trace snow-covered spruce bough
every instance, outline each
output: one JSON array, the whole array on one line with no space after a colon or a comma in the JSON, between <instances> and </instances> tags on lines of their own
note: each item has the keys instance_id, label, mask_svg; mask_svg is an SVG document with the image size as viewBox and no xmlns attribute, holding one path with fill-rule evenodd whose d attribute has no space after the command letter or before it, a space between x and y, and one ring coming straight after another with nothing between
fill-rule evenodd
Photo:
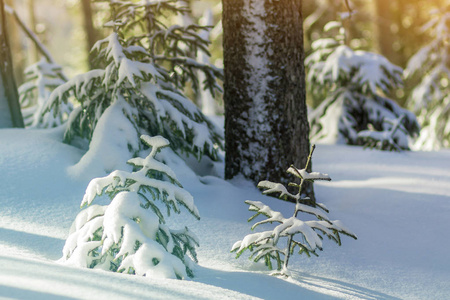
<instances>
[{"instance_id":1,"label":"snow-covered spruce bough","mask_svg":"<svg viewBox=\"0 0 450 300\"><path fill-rule=\"evenodd\" d=\"M171 212L180 213L180 206L184 206L195 218L200 219L198 210L194 203L193 198L179 183L173 170L163 163L157 160L154 156L163 148L169 146L169 142L162 137L141 136L142 141L151 148L150 154L145 158L132 158L128 162L141 170L133 172L115 171L105 177L93 179L89 184L82 201L81 206L89 206L78 214L72 226L70 234L65 244L63 251L62 263L83 267L101 269L150 277L173 278L181 279L193 276L192 268L193 261L197 262L195 247L199 245L198 238L186 227L180 230L172 230L165 223L165 217L160 206L165 206L169 217ZM93 204L95 197L107 194L111 200L110 204L104 206Z\"/></svg>"},{"instance_id":2,"label":"snow-covered spruce bough","mask_svg":"<svg viewBox=\"0 0 450 300\"><path fill-rule=\"evenodd\" d=\"M393 100L388 97L395 89L403 86L401 77L403 69L389 62L384 56L377 54L360 50L356 51L345 45L344 40L345 31L340 22L331 22L324 26L324 32L339 28L339 33L332 38L319 39L312 43L313 53L306 58L305 63L308 70L307 80L308 88L314 102L319 104L309 116L311 127L310 137L313 142L332 143L344 143L352 145L364 145L382 150L409 150L410 141L416 137L419 131L419 126L415 116L412 112L402 108ZM392 130L395 122L398 129ZM363 135L357 136L362 131L366 131Z\"/></svg>"},{"instance_id":3,"label":"snow-covered spruce bough","mask_svg":"<svg viewBox=\"0 0 450 300\"><path fill-rule=\"evenodd\" d=\"M332 221L327 217L328 210L323 203L311 203L310 199L301 194L302 188L305 181L332 180L327 174L316 172L308 173L307 170L310 163L315 146L313 144L305 168L300 170L292 166L286 171L300 179L300 184L292 183L288 185L299 189L297 194L291 194L283 184L266 181L259 182L258 187L264 189L263 194L277 194L281 200L296 200L295 210L292 217L286 218L279 212L273 210L268 206L259 201L245 201L249 206L249 210L257 213L247 221L251 221L261 214L267 218L256 223L250 228L254 230L258 225L269 223L280 223L273 230L254 233L245 236L243 240L235 243L230 251L237 252L236 258L240 257L246 249L252 252L250 258L257 262L263 259L267 267L272 271L273 267L273 260L276 264L276 271L271 274L289 276L288 265L290 257L298 247L298 254L305 253L309 258L312 254L317 256L316 250L322 250L323 234L341 246L340 232L357 240L357 237L338 220ZM297 218L300 212L314 215L319 220L313 221L303 221Z\"/></svg>"},{"instance_id":4,"label":"snow-covered spruce bough","mask_svg":"<svg viewBox=\"0 0 450 300\"><path fill-rule=\"evenodd\" d=\"M179 7L177 1L170 0L160 1L99 1L109 3L111 18L104 26L111 28L113 32L104 39L97 41L91 51L97 54L95 61L104 68L94 69L74 77L67 82L58 86L51 94L43 110L44 115L52 112L56 116L68 102L74 101L79 103L68 118L64 141L88 149L87 144L92 145L95 136L105 136L102 132L103 128L117 127L115 121L108 117L113 113L120 113L124 116L120 125L119 131L125 131L125 128L133 128L136 133L127 135L123 148L128 148L128 158L134 157L143 146L138 137L146 133L152 136L160 135L170 140L170 147L179 154L191 154L200 159L204 154L214 160L219 160L218 148L223 148L223 134L182 92L188 81L194 90L206 87L213 95L215 91L222 91L215 78L222 78L222 71L212 65L200 63L188 57L190 52L194 54L200 51L207 53L208 42L199 36L198 31L206 28L193 24L185 27L176 25L169 26L165 24L165 15L185 13L187 9ZM203 83L198 83L197 71L203 72L206 78Z\"/></svg>"}]
</instances>

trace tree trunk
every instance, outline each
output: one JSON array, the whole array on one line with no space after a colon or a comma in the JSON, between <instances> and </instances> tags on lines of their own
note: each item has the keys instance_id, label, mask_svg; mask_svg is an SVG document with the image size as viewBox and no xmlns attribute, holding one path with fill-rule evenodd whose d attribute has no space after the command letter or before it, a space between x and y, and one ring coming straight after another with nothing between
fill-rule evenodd
<instances>
[{"instance_id":1,"label":"tree trunk","mask_svg":"<svg viewBox=\"0 0 450 300\"><path fill-rule=\"evenodd\" d=\"M23 43L21 33L18 26L15 23L14 16L10 15L5 11L6 21L8 25L9 31L9 42L11 50L11 53L14 53L13 61L15 74L15 80L19 85L24 82L25 78L24 73L26 66L26 52L24 51L22 43ZM14 0L6 0L5 4L14 9Z\"/></svg>"},{"instance_id":2,"label":"tree trunk","mask_svg":"<svg viewBox=\"0 0 450 300\"><path fill-rule=\"evenodd\" d=\"M225 177L229 179L240 174L256 183L262 180L269 180L286 184L294 179L285 172L291 164L301 169L305 166L309 151L309 128L305 98L305 82L303 36L301 1L293 0L223 0L224 60L225 79L224 84L226 155ZM314 200L312 185L308 185L306 193Z\"/></svg>"},{"instance_id":3,"label":"tree trunk","mask_svg":"<svg viewBox=\"0 0 450 300\"><path fill-rule=\"evenodd\" d=\"M90 69L94 69L95 67L93 60L93 58L90 51L97 40L97 33L94 27L92 16L92 13L91 0L82 0L81 2L83 11L84 27L85 32L86 36L86 44L88 56L88 64L90 68Z\"/></svg>"},{"instance_id":4,"label":"tree trunk","mask_svg":"<svg viewBox=\"0 0 450 300\"><path fill-rule=\"evenodd\" d=\"M33 0L28 0L29 28L30 28L32 32L36 34L37 30L36 29L37 19L36 21L35 6L35 1ZM37 62L40 60L40 55L39 50L34 44L32 47L32 63Z\"/></svg>"},{"instance_id":5,"label":"tree trunk","mask_svg":"<svg viewBox=\"0 0 450 300\"><path fill-rule=\"evenodd\" d=\"M4 7L4 1L0 0L0 127L6 128L11 127L24 127L24 124L18 100L18 94L13 72L11 54L8 40Z\"/></svg>"},{"instance_id":6,"label":"tree trunk","mask_svg":"<svg viewBox=\"0 0 450 300\"><path fill-rule=\"evenodd\" d=\"M392 7L393 1L391 0L378 0L374 1L375 27L375 37L377 44L378 52L387 58L395 64L400 65L401 63L401 59L398 54L394 49L394 45L396 41L396 37L391 29L391 25L393 25L393 19L395 18Z\"/></svg>"}]
</instances>

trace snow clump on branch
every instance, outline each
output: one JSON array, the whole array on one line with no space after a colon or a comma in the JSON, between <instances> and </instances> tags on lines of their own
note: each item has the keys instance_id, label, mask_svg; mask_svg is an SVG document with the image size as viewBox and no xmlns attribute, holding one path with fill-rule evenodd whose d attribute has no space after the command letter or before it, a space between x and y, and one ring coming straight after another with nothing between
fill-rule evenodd
<instances>
[{"instance_id":1,"label":"snow clump on branch","mask_svg":"<svg viewBox=\"0 0 450 300\"><path fill-rule=\"evenodd\" d=\"M184 190L176 177L174 171L155 157L162 148L169 146L169 142L162 137L141 136L142 141L151 148L150 154L145 158L136 157L127 162L140 170L133 172L115 171L105 177L93 179L88 185L81 206L88 206L79 213L74 222L64 247L61 262L70 265L159 278L176 278L181 279L193 276L193 261L197 262L196 248L199 244L198 238L186 227L180 230L170 229L166 223L166 217L162 208L166 208L167 216L172 212L179 214L184 206L195 219L201 219L191 194ZM92 204L95 199L106 194L112 202L108 205Z\"/></svg>"}]
</instances>

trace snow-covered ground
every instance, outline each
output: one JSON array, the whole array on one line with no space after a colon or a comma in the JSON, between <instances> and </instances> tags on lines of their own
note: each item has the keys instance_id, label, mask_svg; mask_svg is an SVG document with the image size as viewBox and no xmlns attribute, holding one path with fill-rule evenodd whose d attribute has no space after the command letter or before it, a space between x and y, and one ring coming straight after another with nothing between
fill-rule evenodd
<instances>
[{"instance_id":1,"label":"snow-covered ground","mask_svg":"<svg viewBox=\"0 0 450 300\"><path fill-rule=\"evenodd\" d=\"M230 250L231 246L250 232L250 224L245 221L252 215L244 204L245 200L260 200L288 215L292 213L292 204L264 196L247 181L236 179L230 183L214 177L197 178L186 168L181 166L175 170L184 187L193 195L202 218L196 222L187 212L180 215L177 222L185 224L200 237L201 245L198 249L199 264L192 280L153 279L94 270L68 267L58 263L69 228L77 213L89 178L89 172L77 177L67 169L78 162L83 153L78 149L61 143L62 130L39 130L1 129L0 135L0 298L27 299L143 299L333 299L448 299L450 292L450 151L393 153L367 150L356 147L329 145L318 145L313 158L313 170L328 173L333 181L315 184L317 198L330 208L330 219L339 219L358 236L358 241L344 236L341 248L327 240L319 257L294 256L290 263L293 276L287 280L271 277L262 265L255 265L246 259L246 254L236 260Z\"/></svg>"}]
</instances>

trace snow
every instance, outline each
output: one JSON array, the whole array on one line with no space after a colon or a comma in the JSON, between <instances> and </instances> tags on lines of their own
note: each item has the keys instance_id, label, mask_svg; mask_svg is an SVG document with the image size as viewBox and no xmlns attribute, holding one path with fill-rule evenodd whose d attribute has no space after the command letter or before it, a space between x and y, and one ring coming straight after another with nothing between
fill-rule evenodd
<instances>
[{"instance_id":1,"label":"snow","mask_svg":"<svg viewBox=\"0 0 450 300\"><path fill-rule=\"evenodd\" d=\"M402 73L402 69L392 64L384 57L377 54L359 50L354 51L345 45L340 45L333 51L323 63L311 66L317 73L318 81L323 84L328 80L337 81L340 76L347 76L352 69L357 71L350 79L353 83L357 83L359 86L363 86L363 91L373 94L377 94L377 87L384 91L388 91L389 87L385 84L392 81L394 85L401 82L400 74ZM320 44L314 45L317 47L330 45L325 41ZM393 80L388 79L389 76L393 76Z\"/></svg>"},{"instance_id":2,"label":"snow","mask_svg":"<svg viewBox=\"0 0 450 300\"><path fill-rule=\"evenodd\" d=\"M98 177L103 176L117 169L124 170L128 170L132 168L127 164L127 160L134 156L129 149L129 144L132 149L139 149L139 138L133 125L129 120L134 110L119 94L117 99L113 104L107 108L100 118L93 133L92 140L89 146L89 150L76 165L72 166L68 169L69 174L75 178L83 177L88 178ZM124 111L127 111L130 117L124 115Z\"/></svg>"},{"instance_id":3,"label":"snow","mask_svg":"<svg viewBox=\"0 0 450 300\"><path fill-rule=\"evenodd\" d=\"M330 181L331 179L328 174L317 172L308 172L304 169L298 169L294 167L291 166L287 171L289 173L295 176L301 176L301 178L308 180L325 180Z\"/></svg>"},{"instance_id":4,"label":"snow","mask_svg":"<svg viewBox=\"0 0 450 300\"><path fill-rule=\"evenodd\" d=\"M246 71L244 75L247 85L247 97L253 101L248 110L243 112L239 119L246 120L251 120L243 126L247 127L247 136L251 138L254 135L259 134L265 136L269 136L268 132L272 131L271 125L267 122L269 114L266 102L264 99L270 92L269 84L273 79L270 73L270 65L269 55L274 51L266 39L268 29L265 20L265 1L255 0L245 0L243 4L242 17L246 20L245 25L242 25L245 44L245 51ZM268 150L257 143L249 143L248 148L249 155L257 158L255 163L251 165L243 165L241 169L248 177L251 169L256 170L253 174L258 173L265 166L264 162L268 156ZM270 144L273 141L265 141Z\"/></svg>"},{"instance_id":5,"label":"snow","mask_svg":"<svg viewBox=\"0 0 450 300\"><path fill-rule=\"evenodd\" d=\"M195 278L188 280L158 279L66 266L56 262L62 255L62 249L76 215L89 179L98 175L86 168L86 177L73 178L67 170L77 163L84 153L78 149L60 142L64 128L50 129L0 129L0 175L0 297L20 299L258 299L447 299L450 292L450 261L448 231L450 208L450 150L431 152L383 152L342 145L317 145L313 159L313 169L328 173L334 180L315 183L316 198L328 206L330 218L340 220L358 236L358 241L342 235L342 247L324 238L320 257L293 256L289 264L291 278L282 279L270 276L263 265L250 263L245 252L237 261L229 251L232 245L251 229L246 220L254 213L249 212L244 200L261 201L286 216L292 215L293 204L265 196L248 182L239 177L229 181L210 176L196 177L179 158L160 153L170 165L183 185L193 196L202 218L199 222L186 214L179 222L187 225L199 237L200 245L197 250L199 264L194 267ZM86 219L104 210L98 207Z\"/></svg>"}]
</instances>

